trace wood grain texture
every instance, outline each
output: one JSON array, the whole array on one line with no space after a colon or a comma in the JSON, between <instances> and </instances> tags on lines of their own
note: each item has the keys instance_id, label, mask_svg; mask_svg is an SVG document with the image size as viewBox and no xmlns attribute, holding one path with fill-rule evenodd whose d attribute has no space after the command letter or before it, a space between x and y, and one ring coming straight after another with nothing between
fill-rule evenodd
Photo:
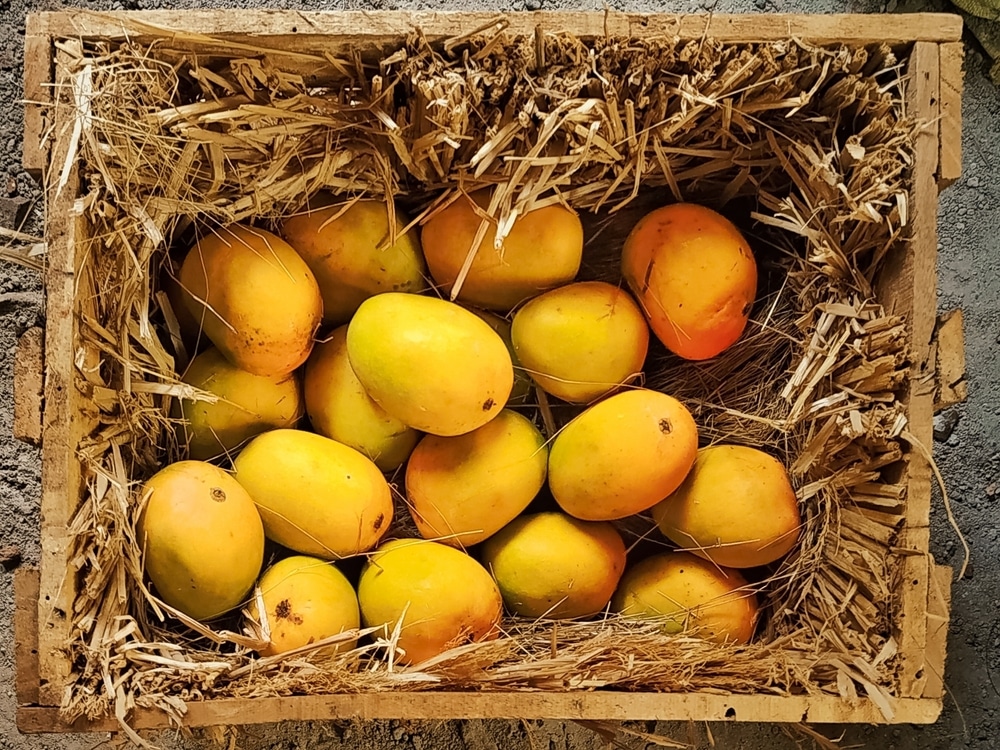
<instances>
[{"instance_id":1,"label":"wood grain texture","mask_svg":"<svg viewBox=\"0 0 1000 750\"><path fill-rule=\"evenodd\" d=\"M419 27L431 41L462 34L502 19L513 33L533 34L537 25L548 31L569 31L584 37L611 35L674 36L693 40L709 36L722 41L769 41L796 38L816 43L861 42L960 41L962 26L961 17L949 14L905 14L888 16L853 14L689 15L551 11L516 13L416 11L361 11L307 12L272 10L242 10L238 13L224 10L171 10L100 14L84 11L69 10L37 14L47 33L54 37L95 37L143 39L143 34L121 22L124 18L164 29L185 29L239 43L260 44L287 52L315 51L321 47L336 53L357 44L394 45L406 34Z\"/></svg>"},{"instance_id":2,"label":"wood grain texture","mask_svg":"<svg viewBox=\"0 0 1000 750\"><path fill-rule=\"evenodd\" d=\"M14 401L12 431L15 438L33 445L40 445L42 436L43 374L44 360L43 356L44 332L42 328L34 327L29 329L19 338L15 352L13 380Z\"/></svg>"},{"instance_id":3,"label":"wood grain texture","mask_svg":"<svg viewBox=\"0 0 1000 750\"><path fill-rule=\"evenodd\" d=\"M961 176L962 168L962 102L964 45L961 41L944 43L939 46L940 88L940 119L939 130L940 138L938 184L941 189L951 184Z\"/></svg>"},{"instance_id":4,"label":"wood grain texture","mask_svg":"<svg viewBox=\"0 0 1000 750\"><path fill-rule=\"evenodd\" d=\"M965 401L968 394L964 340L964 316L961 308L942 314L937 320L935 342L937 384L934 405L935 412Z\"/></svg>"},{"instance_id":5,"label":"wood grain texture","mask_svg":"<svg viewBox=\"0 0 1000 750\"><path fill-rule=\"evenodd\" d=\"M39 695L38 642L37 622L39 590L39 577L37 569L22 567L17 569L14 576L15 609L14 616L15 666L16 699L19 706L37 704Z\"/></svg>"},{"instance_id":6,"label":"wood grain texture","mask_svg":"<svg viewBox=\"0 0 1000 750\"><path fill-rule=\"evenodd\" d=\"M947 639L951 605L951 589L953 572L951 567L936 564L931 567L927 615L926 670L927 678L923 691L924 698L941 699L945 690L945 674L947 650Z\"/></svg>"},{"instance_id":7,"label":"wood grain texture","mask_svg":"<svg viewBox=\"0 0 1000 750\"><path fill-rule=\"evenodd\" d=\"M248 701L233 699L189 703L184 722L186 727L266 723L285 721L347 719L401 719L424 720L510 718L537 719L669 720L840 723L886 723L878 708L866 698L854 705L830 695L800 696L618 693L608 692L460 693L454 692L386 693L253 699L248 710ZM18 728L25 733L54 732L113 731L117 726L112 718L94 722L80 721L70 726L60 723L57 708L20 708L17 717ZM941 701L921 699L897 700L895 722L921 724L933 723L940 713ZM168 726L164 713L139 709L130 722L135 729L160 728Z\"/></svg>"},{"instance_id":8,"label":"wood grain texture","mask_svg":"<svg viewBox=\"0 0 1000 750\"><path fill-rule=\"evenodd\" d=\"M30 14L26 17L23 80L25 105L22 162L24 169L36 179L40 180L48 165L48 148L42 145L47 128L47 106L51 100L51 83L53 79L53 46L51 37L44 31L47 24L40 14Z\"/></svg>"}]
</instances>

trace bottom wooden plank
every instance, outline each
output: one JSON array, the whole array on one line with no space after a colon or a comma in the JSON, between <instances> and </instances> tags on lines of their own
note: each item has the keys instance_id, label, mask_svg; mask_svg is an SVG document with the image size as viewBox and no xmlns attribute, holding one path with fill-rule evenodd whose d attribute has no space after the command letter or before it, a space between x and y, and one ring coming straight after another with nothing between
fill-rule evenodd
<instances>
[{"instance_id":1,"label":"bottom wooden plank","mask_svg":"<svg viewBox=\"0 0 1000 750\"><path fill-rule=\"evenodd\" d=\"M16 698L19 705L38 703L39 687L40 682L38 658L38 643L37 622L39 591L39 574L37 569L22 567L17 570L14 577L15 597L14 629L15 651L15 668Z\"/></svg>"},{"instance_id":2,"label":"bottom wooden plank","mask_svg":"<svg viewBox=\"0 0 1000 750\"><path fill-rule=\"evenodd\" d=\"M298 720L366 719L403 719L424 720L512 718L536 719L671 720L838 723L886 723L878 708L866 698L855 705L833 696L725 696L708 694L588 693L424 693L387 693L220 700L189 703L184 725L188 727L251 724ZM19 707L16 724L23 733L114 731L118 725L111 719L67 725L59 720L57 709L49 707ZM942 707L939 699L906 699L896 702L893 723L929 724L936 720ZM134 729L160 728L168 726L164 715L153 710L138 711L129 722Z\"/></svg>"},{"instance_id":3,"label":"bottom wooden plank","mask_svg":"<svg viewBox=\"0 0 1000 750\"><path fill-rule=\"evenodd\" d=\"M946 662L948 627L950 618L952 571L952 567L941 565L931 565L931 572L927 611L926 670L927 678L922 697L929 698L942 698L945 688L944 678Z\"/></svg>"}]
</instances>

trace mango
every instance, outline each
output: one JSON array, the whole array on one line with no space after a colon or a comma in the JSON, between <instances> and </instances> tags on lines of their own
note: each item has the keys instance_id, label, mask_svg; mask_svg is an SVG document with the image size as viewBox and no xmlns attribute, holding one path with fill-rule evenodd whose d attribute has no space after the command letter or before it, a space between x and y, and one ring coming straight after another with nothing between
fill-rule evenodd
<instances>
[{"instance_id":1,"label":"mango","mask_svg":"<svg viewBox=\"0 0 1000 750\"><path fill-rule=\"evenodd\" d=\"M614 520L645 511L675 490L684 479L695 461L698 437L696 425L689 411L673 397L652 390L638 389L613 395L586 410L561 430L551 445L549 460L549 486L556 501L565 512L582 520Z\"/></svg>"},{"instance_id":2,"label":"mango","mask_svg":"<svg viewBox=\"0 0 1000 750\"><path fill-rule=\"evenodd\" d=\"M517 356L513 343L511 333L511 323L507 319L489 311L476 308L468 308L490 326L501 338L506 346L511 357L514 373L514 382L508 401L508 405L521 405L531 403L534 390L534 383L521 364Z\"/></svg>"},{"instance_id":3,"label":"mango","mask_svg":"<svg viewBox=\"0 0 1000 750\"><path fill-rule=\"evenodd\" d=\"M202 321L205 334L234 365L253 374L275 376L287 375L305 362L313 346L313 337L322 319L323 305L315 276L295 250L277 236L263 230L235 224L202 237L187 254L181 267L180 281L185 291L185 300L193 317Z\"/></svg>"},{"instance_id":4,"label":"mango","mask_svg":"<svg viewBox=\"0 0 1000 750\"><path fill-rule=\"evenodd\" d=\"M496 637L502 612L501 596L491 576L476 560L459 550L435 542L412 539L400 539L384 543L370 558L361 574L358 591L362 620L366 627L382 627L381 637L390 638L398 624L400 631L397 645L404 653L397 653L398 661L405 664L416 664L440 654L453 647Z\"/></svg>"},{"instance_id":5,"label":"mango","mask_svg":"<svg viewBox=\"0 0 1000 750\"><path fill-rule=\"evenodd\" d=\"M664 535L681 547L720 566L736 568L751 568L775 562L794 548L799 536L801 521L796 496L784 466L773 456L754 448L737 445L717 445L701 449L692 471L676 491L653 508L653 516Z\"/></svg>"},{"instance_id":6,"label":"mango","mask_svg":"<svg viewBox=\"0 0 1000 750\"><path fill-rule=\"evenodd\" d=\"M269 645L259 652L263 657L287 652L344 632L358 629L360 625L359 607L355 591L345 576L331 563L309 556L290 556L269 567L261 577L258 586L263 609L261 613L256 597L251 604L250 611L255 620L263 625L265 618L270 639ZM353 649L357 643L355 639L341 642L325 648L331 653Z\"/></svg>"},{"instance_id":7,"label":"mango","mask_svg":"<svg viewBox=\"0 0 1000 750\"><path fill-rule=\"evenodd\" d=\"M392 291L418 293L426 288L426 269L416 229L403 233L409 220L397 208L394 223L395 240L390 246L390 216L385 202L380 200L358 200L345 209L341 204L315 208L286 219L281 228L282 237L301 255L317 279L324 304L324 324L334 326L346 323L365 299L383 292Z\"/></svg>"},{"instance_id":8,"label":"mango","mask_svg":"<svg viewBox=\"0 0 1000 750\"><path fill-rule=\"evenodd\" d=\"M366 391L387 413L416 430L442 436L452 436L469 432L493 419L505 405L513 386L513 369L510 356L502 340L484 321L458 305L440 299L409 294L384 293L363 302L348 327L347 346L350 363Z\"/></svg>"},{"instance_id":9,"label":"mango","mask_svg":"<svg viewBox=\"0 0 1000 750\"><path fill-rule=\"evenodd\" d=\"M220 397L215 403L187 399L179 401L183 420L178 429L181 442L187 444L190 459L207 460L232 452L250 438L271 429L296 427L304 412L301 384L295 374L273 376L255 375L239 369L227 360L218 349L213 347L198 355L192 362L182 378L184 382Z\"/></svg>"},{"instance_id":10,"label":"mango","mask_svg":"<svg viewBox=\"0 0 1000 750\"><path fill-rule=\"evenodd\" d=\"M329 560L363 553L375 547L390 526L393 514L391 491L383 475L372 461L354 449L322 436L302 431L282 429L270 431L255 437L234 460L235 478L247 491L258 507L267 538L299 553Z\"/></svg>"},{"instance_id":11,"label":"mango","mask_svg":"<svg viewBox=\"0 0 1000 750\"><path fill-rule=\"evenodd\" d=\"M681 203L663 207L648 214L639 221L628 236L622 252L622 270L624 278L637 298L655 334L670 351L688 360L704 360L717 356L740 338L748 320L756 293L757 271L755 259L747 241L729 220L709 208L693 204Z\"/></svg>"},{"instance_id":12,"label":"mango","mask_svg":"<svg viewBox=\"0 0 1000 750\"><path fill-rule=\"evenodd\" d=\"M567 619L592 616L606 607L617 586L626 564L626 550L622 538L611 523L580 521L556 511L518 517L483 544L482 561L495 577L507 608L521 616L533 618Z\"/></svg>"},{"instance_id":13,"label":"mango","mask_svg":"<svg viewBox=\"0 0 1000 750\"><path fill-rule=\"evenodd\" d=\"M250 496L228 473L213 465L198 461L182 461L170 465L153 475L144 485L139 497L146 498L138 523L138 541L143 554L144 569L160 598L167 604L197 620L210 620L239 606L247 597L263 564L264 535L260 517Z\"/></svg>"},{"instance_id":14,"label":"mango","mask_svg":"<svg viewBox=\"0 0 1000 750\"><path fill-rule=\"evenodd\" d=\"M347 350L347 326L341 326L315 347L305 367L305 405L311 423L316 432L353 448L366 455L384 472L392 472L406 461L420 437L419 433L387 413L368 395L351 366Z\"/></svg>"},{"instance_id":15,"label":"mango","mask_svg":"<svg viewBox=\"0 0 1000 750\"><path fill-rule=\"evenodd\" d=\"M471 546L491 536L525 509L544 485L548 454L543 436L530 420L506 408L488 423L466 434L452 437L426 436L418 444L407 465L405 483L410 512L421 535L454 546Z\"/></svg>"},{"instance_id":16,"label":"mango","mask_svg":"<svg viewBox=\"0 0 1000 750\"><path fill-rule=\"evenodd\" d=\"M517 357L535 382L547 393L572 403L588 403L604 396L640 375L648 349L649 329L641 311L626 291L607 283L594 281L575 283L547 292L531 300L516 312L511 329L511 335Z\"/></svg>"},{"instance_id":17,"label":"mango","mask_svg":"<svg viewBox=\"0 0 1000 750\"><path fill-rule=\"evenodd\" d=\"M758 614L758 607L754 591L738 571L719 567L686 552L671 552L650 557L640 562L626 572L612 600L612 609L629 618L654 620L661 623L666 634L683 634L721 643L748 643L753 635Z\"/></svg>"},{"instance_id":18,"label":"mango","mask_svg":"<svg viewBox=\"0 0 1000 750\"><path fill-rule=\"evenodd\" d=\"M579 271L583 248L583 230L578 215L559 204L533 210L517 218L499 248L495 247L496 225L492 221L476 251L468 273L457 297L459 301L493 310L507 312L526 299L571 281ZM471 196L463 195L430 218L422 228L421 241L430 273L436 283L450 294L469 253L490 201L490 191L478 191Z\"/></svg>"}]
</instances>

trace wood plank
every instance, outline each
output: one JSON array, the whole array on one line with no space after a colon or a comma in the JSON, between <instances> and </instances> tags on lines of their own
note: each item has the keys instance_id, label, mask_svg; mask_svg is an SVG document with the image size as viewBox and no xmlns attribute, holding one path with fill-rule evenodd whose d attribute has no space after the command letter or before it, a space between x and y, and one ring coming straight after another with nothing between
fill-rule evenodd
<instances>
[{"instance_id":1,"label":"wood plank","mask_svg":"<svg viewBox=\"0 0 1000 750\"><path fill-rule=\"evenodd\" d=\"M13 383L14 401L12 430L15 439L38 446L41 442L42 432L43 347L44 343L44 330L38 327L29 328L19 339L15 350Z\"/></svg>"},{"instance_id":2,"label":"wood plank","mask_svg":"<svg viewBox=\"0 0 1000 750\"><path fill-rule=\"evenodd\" d=\"M40 180L48 165L48 148L42 146L47 127L47 106L51 101L51 90L50 85L53 80L53 46L51 37L45 32L46 23L39 14L29 14L26 19L24 50L23 84L24 88L24 129L22 163L24 169L36 179Z\"/></svg>"},{"instance_id":3,"label":"wood plank","mask_svg":"<svg viewBox=\"0 0 1000 750\"><path fill-rule=\"evenodd\" d=\"M16 701L19 706L38 703L39 678L38 663L38 622L39 576L37 569L22 567L16 570L14 577L15 606L14 621Z\"/></svg>"},{"instance_id":4,"label":"wood plank","mask_svg":"<svg viewBox=\"0 0 1000 750\"><path fill-rule=\"evenodd\" d=\"M535 719L671 720L839 723L886 723L879 710L867 697L854 704L834 696L797 696L627 693L602 691L567 693L535 692L470 692L378 693L253 699L251 711L246 700L228 699L189 703L184 727L255 724L285 721L348 719L401 719L424 720L512 718ZM56 708L28 707L17 710L17 726L24 733L58 732L113 731L117 726L112 718L93 722L80 721L70 727L60 722ZM926 724L935 722L942 708L940 699L910 699L896 701L894 723ZM160 712L139 709L129 721L136 730L167 727L166 717Z\"/></svg>"},{"instance_id":5,"label":"wood plank","mask_svg":"<svg viewBox=\"0 0 1000 750\"><path fill-rule=\"evenodd\" d=\"M939 46L940 83L940 118L939 127L940 139L938 181L939 190L945 188L961 176L962 168L962 102L964 45L961 41L944 43Z\"/></svg>"},{"instance_id":6,"label":"wood plank","mask_svg":"<svg viewBox=\"0 0 1000 750\"><path fill-rule=\"evenodd\" d=\"M47 267L45 272L46 308L44 407L42 435L42 470L40 596L38 605L39 641L40 703L59 706L70 665L64 649L69 637L71 612L77 585L76 577L69 573L68 526L82 494L81 467L76 455L83 409L76 389L74 356L76 339L74 301L78 242L86 235L85 221L74 204L80 185L78 166L72 166L66 186L58 196L50 184L46 212ZM70 138L59 137L52 151L54 169L60 170L67 157ZM67 105L56 108L55 119L57 131L61 131L73 116Z\"/></svg>"},{"instance_id":7,"label":"wood plank","mask_svg":"<svg viewBox=\"0 0 1000 750\"><path fill-rule=\"evenodd\" d=\"M934 407L935 412L964 401L967 397L966 366L964 340L964 315L960 308L943 314L938 317L935 336L936 350L936 370L937 378Z\"/></svg>"},{"instance_id":8,"label":"wood plank","mask_svg":"<svg viewBox=\"0 0 1000 750\"><path fill-rule=\"evenodd\" d=\"M939 699L943 697L945 686L944 680L946 664L948 628L951 606L951 589L953 572L951 567L936 564L931 566L931 572L927 613L927 635L925 672L927 676L922 697Z\"/></svg>"},{"instance_id":9,"label":"wood plank","mask_svg":"<svg viewBox=\"0 0 1000 750\"><path fill-rule=\"evenodd\" d=\"M222 37L234 43L259 44L267 37L267 46L291 52L315 51L321 47L337 53L359 44L396 45L401 37L419 27L431 41L457 36L502 18L514 34L533 34L537 26L553 31L569 31L588 38L607 35L677 36L684 39L700 39L708 36L723 41L772 41L796 38L820 44L841 42L890 43L960 41L962 29L961 17L950 14L906 14L887 16L859 14L758 14L737 15L715 14L646 14L596 11L582 12L554 11L502 14L487 12L400 11L357 11L307 12L272 10L243 10L239 13L222 10L169 10L98 14L86 11L66 10L39 14L48 33L55 37L146 38L128 20L168 29L187 29L203 35Z\"/></svg>"},{"instance_id":10,"label":"wood plank","mask_svg":"<svg viewBox=\"0 0 1000 750\"><path fill-rule=\"evenodd\" d=\"M909 527L903 531L898 542L899 547L913 553L903 556L900 562L898 604L893 623L893 633L899 645L898 667L899 693L904 697L918 697L922 695L927 679L926 661L927 623L927 609L931 558L927 552L930 536L928 527L918 528Z\"/></svg>"}]
</instances>

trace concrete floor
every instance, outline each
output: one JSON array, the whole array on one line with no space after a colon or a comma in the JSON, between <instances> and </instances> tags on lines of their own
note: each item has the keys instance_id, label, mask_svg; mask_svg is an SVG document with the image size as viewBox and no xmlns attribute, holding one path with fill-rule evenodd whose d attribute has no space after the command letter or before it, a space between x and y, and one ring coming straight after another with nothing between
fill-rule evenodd
<instances>
[{"instance_id":1,"label":"concrete floor","mask_svg":"<svg viewBox=\"0 0 1000 750\"><path fill-rule=\"evenodd\" d=\"M941 195L940 210L939 307L965 309L969 402L939 417L940 438L935 451L953 499L955 514L972 548L972 564L965 579L955 583L946 681L949 691L941 719L931 727L856 727L843 730L843 746L883 750L963 748L993 749L1000 718L1000 559L997 555L1000 488L1000 285L997 270L1000 254L1000 91L986 80L982 55L970 44L967 54L963 116L964 173L962 179ZM383 723L379 722L332 724L300 723L254 727L239 733L237 746L249 750L272 748L450 749L468 747L477 750L545 748L571 750L604 746L596 734L575 724L494 722ZM33 273L0 263L0 543L19 545L27 565L38 559L39 452L11 440L12 362L16 338L28 327L43 322L39 282ZM293 0L220 2L216 0L79 0L65 4L43 0L0 0L0 101L12 103L20 99L24 17L27 12L63 4L99 9L214 6L218 7L411 8L518 10L542 8L543 0L389 0L306 3ZM0 748L93 748L106 736L21 737L13 724L12 573L2 570L0 582ZM712 743L706 726L658 724L640 727L700 747L784 750L810 746L803 736L776 727L750 724L711 725ZM648 1L629 3L613 0L611 7L636 11L715 12L807 11L812 12L882 12L886 3L870 0L726 0L695 2ZM0 187L0 197L17 196L38 200L37 186L20 170L22 113L16 103L0 107ZM962 553L938 503L932 512L934 554L939 562L958 565ZM211 737L201 732L187 738L171 732L155 739L167 748L215 747ZM601 0L544 0L544 9L601 9ZM35 205L28 230L37 230L39 211ZM840 736L842 727L821 727L827 736ZM642 748L646 743L632 738L627 745ZM20 292L15 299L3 301L7 292Z\"/></svg>"}]
</instances>

